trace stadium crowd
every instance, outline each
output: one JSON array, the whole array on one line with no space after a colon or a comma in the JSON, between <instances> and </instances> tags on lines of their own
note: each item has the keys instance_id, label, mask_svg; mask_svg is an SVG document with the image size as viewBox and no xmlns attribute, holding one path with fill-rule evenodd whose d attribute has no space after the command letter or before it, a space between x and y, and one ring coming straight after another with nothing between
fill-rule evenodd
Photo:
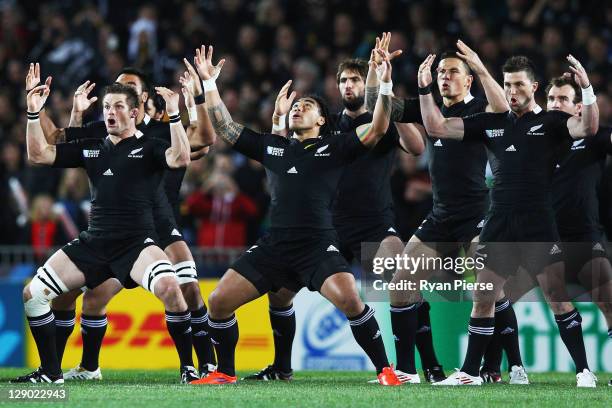
<instances>
[{"instance_id":1,"label":"stadium crowd","mask_svg":"<svg viewBox=\"0 0 612 408\"><path fill-rule=\"evenodd\" d=\"M191 56L198 45L215 43L215 54L227 59L219 81L223 100L235 120L261 132L270 129L275 97L281 86L290 78L298 94L313 92L323 95L333 108L340 111L341 103L336 81L337 63L350 56L367 59L376 35L388 29L394 34L391 49L404 49L404 54L394 62L395 92L400 96L416 96L417 67L429 53L452 48L459 37L475 49L497 80L501 80L501 64L510 55L523 54L535 61L541 86L538 97L543 107L543 89L548 79L567 71L564 55L571 53L583 61L597 94L602 125L612 123L612 4L603 0L533 0L510 0L495 2L480 0L364 0L350 1L298 0L232 0L166 1L147 6L132 0L18 2L0 1L0 223L0 245L26 244L40 251L65 244L87 225L89 190L85 173L74 169L66 170L28 166L25 159L26 114L24 84L29 62L41 62L42 78L53 75L52 94L45 108L57 125L68 126L74 89L88 79L96 83L94 94L110 83L124 66L140 67L149 73L153 84L180 90L179 77L184 71L183 57ZM201 246L240 247L253 243L265 228L269 199L265 184L265 171L261 165L232 152L219 138L208 157L190 164L182 190L181 226L189 244ZM431 207L431 186L426 168L427 154L415 158L401 152L392 180L397 222L403 239L409 238ZM609 237L612 232L612 163L607 164L602 210ZM89 111L84 122L102 116L98 105Z\"/></svg>"}]
</instances>

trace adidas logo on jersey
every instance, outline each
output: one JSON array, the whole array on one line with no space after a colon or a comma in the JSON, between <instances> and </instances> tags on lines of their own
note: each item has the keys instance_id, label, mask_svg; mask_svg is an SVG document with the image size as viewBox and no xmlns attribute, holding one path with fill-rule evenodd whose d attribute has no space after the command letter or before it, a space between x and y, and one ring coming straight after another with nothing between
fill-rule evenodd
<instances>
[{"instance_id":1,"label":"adidas logo on jersey","mask_svg":"<svg viewBox=\"0 0 612 408\"><path fill-rule=\"evenodd\" d=\"M388 232L397 233L397 231L392 227L391 227L386 231Z\"/></svg>"},{"instance_id":2,"label":"adidas logo on jersey","mask_svg":"<svg viewBox=\"0 0 612 408\"><path fill-rule=\"evenodd\" d=\"M289 174L298 174L298 172L295 166L291 168L286 172Z\"/></svg>"},{"instance_id":3,"label":"adidas logo on jersey","mask_svg":"<svg viewBox=\"0 0 612 408\"><path fill-rule=\"evenodd\" d=\"M506 327L505 329L500 332L500 334L504 335L513 333L514 331L514 329L510 327Z\"/></svg>"},{"instance_id":4,"label":"adidas logo on jersey","mask_svg":"<svg viewBox=\"0 0 612 408\"><path fill-rule=\"evenodd\" d=\"M377 330L377 331L373 337L372 336L372 340L374 340L378 339L381 335L381 331L379 330Z\"/></svg>"},{"instance_id":5,"label":"adidas logo on jersey","mask_svg":"<svg viewBox=\"0 0 612 408\"><path fill-rule=\"evenodd\" d=\"M146 238L144 241L144 243L154 243L154 240L150 238Z\"/></svg>"},{"instance_id":6,"label":"adidas logo on jersey","mask_svg":"<svg viewBox=\"0 0 612 408\"><path fill-rule=\"evenodd\" d=\"M252 249L253 250L259 246L257 245L253 245L253 246L249 248L246 252L248 253L252 253Z\"/></svg>"},{"instance_id":7,"label":"adidas logo on jersey","mask_svg":"<svg viewBox=\"0 0 612 408\"><path fill-rule=\"evenodd\" d=\"M143 156L142 154L138 155L138 153L141 153L143 149L142 147L137 149L132 150L128 156L130 158L142 158Z\"/></svg>"},{"instance_id":8,"label":"adidas logo on jersey","mask_svg":"<svg viewBox=\"0 0 612 408\"><path fill-rule=\"evenodd\" d=\"M174 228L171 233L172 236L182 236L179 231L175 228Z\"/></svg>"},{"instance_id":9,"label":"adidas logo on jersey","mask_svg":"<svg viewBox=\"0 0 612 408\"><path fill-rule=\"evenodd\" d=\"M209 333L207 331L201 330L199 331L194 333L193 335L197 337L200 337L205 336Z\"/></svg>"},{"instance_id":10,"label":"adidas logo on jersey","mask_svg":"<svg viewBox=\"0 0 612 408\"><path fill-rule=\"evenodd\" d=\"M484 224L484 219L482 220L478 223L477 228L483 228Z\"/></svg>"},{"instance_id":11,"label":"adidas logo on jersey","mask_svg":"<svg viewBox=\"0 0 612 408\"><path fill-rule=\"evenodd\" d=\"M515 145L510 145L505 151L509 152L513 152L517 151L515 147L513 146Z\"/></svg>"},{"instance_id":12,"label":"adidas logo on jersey","mask_svg":"<svg viewBox=\"0 0 612 408\"><path fill-rule=\"evenodd\" d=\"M438 139L434 144L434 146L440 147L444 146L443 145L440 139Z\"/></svg>"},{"instance_id":13,"label":"adidas logo on jersey","mask_svg":"<svg viewBox=\"0 0 612 408\"><path fill-rule=\"evenodd\" d=\"M599 251L604 252L604 249L602 244L601 243L597 243L593 246L592 250L595 251Z\"/></svg>"},{"instance_id":14,"label":"adidas logo on jersey","mask_svg":"<svg viewBox=\"0 0 612 408\"><path fill-rule=\"evenodd\" d=\"M557 254L562 253L562 252L558 245L556 244L551 248L550 253L550 255L554 255Z\"/></svg>"},{"instance_id":15,"label":"adidas logo on jersey","mask_svg":"<svg viewBox=\"0 0 612 408\"><path fill-rule=\"evenodd\" d=\"M110 168L106 170L103 174L105 176L112 176L114 175L111 169Z\"/></svg>"},{"instance_id":16,"label":"adidas logo on jersey","mask_svg":"<svg viewBox=\"0 0 612 408\"><path fill-rule=\"evenodd\" d=\"M327 249L326 251L329 252L339 252L339 251L334 245L330 245Z\"/></svg>"}]
</instances>

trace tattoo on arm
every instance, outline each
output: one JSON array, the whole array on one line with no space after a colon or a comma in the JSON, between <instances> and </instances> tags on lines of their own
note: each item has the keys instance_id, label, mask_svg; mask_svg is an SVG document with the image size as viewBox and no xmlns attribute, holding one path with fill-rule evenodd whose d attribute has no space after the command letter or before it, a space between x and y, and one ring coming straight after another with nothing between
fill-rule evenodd
<instances>
[{"instance_id":1,"label":"tattoo on arm","mask_svg":"<svg viewBox=\"0 0 612 408\"><path fill-rule=\"evenodd\" d=\"M405 106L405 102L403 98L398 98L394 96L391 99L391 103L392 105L390 117L391 121L400 121L403 115Z\"/></svg>"},{"instance_id":2,"label":"tattoo on arm","mask_svg":"<svg viewBox=\"0 0 612 408\"><path fill-rule=\"evenodd\" d=\"M366 100L366 108L369 112L373 112L374 110L379 91L379 87L377 86L370 86L366 88L365 96Z\"/></svg>"},{"instance_id":3,"label":"tattoo on arm","mask_svg":"<svg viewBox=\"0 0 612 408\"><path fill-rule=\"evenodd\" d=\"M209 117L212 123L214 129L217 135L230 144L235 144L242 131L245 127L233 121L229 112L224 104L222 103L207 108Z\"/></svg>"}]
</instances>

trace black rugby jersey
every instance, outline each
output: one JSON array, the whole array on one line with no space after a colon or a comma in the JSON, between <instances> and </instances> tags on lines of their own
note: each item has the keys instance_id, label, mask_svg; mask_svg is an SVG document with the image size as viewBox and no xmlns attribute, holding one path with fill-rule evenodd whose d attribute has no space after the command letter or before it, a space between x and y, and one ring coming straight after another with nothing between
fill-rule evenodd
<instances>
[{"instance_id":1,"label":"black rugby jersey","mask_svg":"<svg viewBox=\"0 0 612 408\"><path fill-rule=\"evenodd\" d=\"M69 127L65 129L67 143L69 142L85 138L96 138L103 139L107 137L107 133L104 121L96 121L88 123L82 127ZM167 171L164 177L164 188L168 201L173 208L179 206L179 198L180 188L187 168L180 168L178 169L171 169ZM152 119L146 114L144 120L135 127L147 137L151 137L165 141L171 145L171 140L170 127L169 123L162 122Z\"/></svg>"},{"instance_id":2,"label":"black rugby jersey","mask_svg":"<svg viewBox=\"0 0 612 408\"><path fill-rule=\"evenodd\" d=\"M560 153L570 145L572 140L567 127L567 121L571 115L558 111L544 111L536 104L536 108L520 117L510 111L503 113L482 113L464 118L464 141L480 141L485 143L493 158L491 165L495 179L491 194L492 206L500 208L530 208L534 206L551 206L550 194L553 171Z\"/></svg>"},{"instance_id":3,"label":"black rugby jersey","mask_svg":"<svg viewBox=\"0 0 612 408\"><path fill-rule=\"evenodd\" d=\"M611 138L612 128L602 127L595 136L576 140L557 165L553 177L552 194L558 229L562 237L593 232L603 232L599 215L599 191L607 154L612 154L612 143Z\"/></svg>"},{"instance_id":4,"label":"black rugby jersey","mask_svg":"<svg viewBox=\"0 0 612 408\"><path fill-rule=\"evenodd\" d=\"M262 163L266 171L271 197L271 228L282 228L333 229L332 218L332 204L335 197L340 179L346 165L368 150L359 140L354 130L345 134L329 135L305 140L301 142L295 138L291 138L265 133L261 134L245 128L232 148L248 157Z\"/></svg>"},{"instance_id":5,"label":"black rugby jersey","mask_svg":"<svg viewBox=\"0 0 612 408\"><path fill-rule=\"evenodd\" d=\"M428 136L426 144L429 156L428 168L432 182L433 204L433 213L439 216L445 216L458 213L462 214L466 211L482 212L486 210L488 189L486 185L486 173L487 155L485 147L480 143L470 140L463 140L441 139ZM486 111L487 101L468 94L464 100L447 107L441 103L440 108L442 114L445 118L454 117L463 117ZM419 98L405 99L405 107L403 116L400 122L414 122L422 124Z\"/></svg>"},{"instance_id":6,"label":"black rugby jersey","mask_svg":"<svg viewBox=\"0 0 612 408\"><path fill-rule=\"evenodd\" d=\"M152 210L164 173L168 169L165 153L169 146L166 142L145 137L139 131L136 135L122 140L115 145L108 139L84 139L77 143L65 143L56 145L57 153L53 167L65 168L74 167L81 167L85 169L89 178L91 191L91 209L88 232L123 235L135 232L155 230Z\"/></svg>"},{"instance_id":7,"label":"black rugby jersey","mask_svg":"<svg viewBox=\"0 0 612 408\"><path fill-rule=\"evenodd\" d=\"M393 204L390 185L390 177L396 155L396 148L400 146L399 135L395 126L391 123L385 135L376 145L365 154L360 156L346 167L338 185L338 190L333 209L334 223L352 222L353 217L362 217L393 216ZM341 133L331 137L342 137L344 131L344 136L353 137L349 132L364 124L371 123L373 114L366 112L354 119L344 114L335 114L334 121L337 131Z\"/></svg>"}]
</instances>

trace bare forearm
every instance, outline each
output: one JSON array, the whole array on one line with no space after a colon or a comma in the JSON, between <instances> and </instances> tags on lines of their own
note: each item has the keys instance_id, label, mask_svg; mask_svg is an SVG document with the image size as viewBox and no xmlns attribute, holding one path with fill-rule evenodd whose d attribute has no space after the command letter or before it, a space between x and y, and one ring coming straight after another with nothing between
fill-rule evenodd
<instances>
[{"instance_id":1,"label":"bare forearm","mask_svg":"<svg viewBox=\"0 0 612 408\"><path fill-rule=\"evenodd\" d=\"M395 122L394 124L398 132L400 138L399 141L402 149L414 155L419 155L423 153L425 149L424 139L426 135L425 129L421 125L410 123L403 123Z\"/></svg>"},{"instance_id":2,"label":"bare forearm","mask_svg":"<svg viewBox=\"0 0 612 408\"><path fill-rule=\"evenodd\" d=\"M48 144L52 144L64 143L66 140L65 133L64 129L58 128L55 125L44 109L40 113L40 125L45 138Z\"/></svg>"},{"instance_id":3,"label":"bare forearm","mask_svg":"<svg viewBox=\"0 0 612 408\"><path fill-rule=\"evenodd\" d=\"M205 104L198 104L196 107L198 121L195 130L192 135L193 137L190 141L191 147L199 148L208 146L213 145L216 139L216 135L210 119L206 110Z\"/></svg>"},{"instance_id":4,"label":"bare forearm","mask_svg":"<svg viewBox=\"0 0 612 408\"><path fill-rule=\"evenodd\" d=\"M70 117L70 119L68 127L81 127L82 125L83 113L81 112L76 111L72 109Z\"/></svg>"},{"instance_id":5,"label":"bare forearm","mask_svg":"<svg viewBox=\"0 0 612 408\"><path fill-rule=\"evenodd\" d=\"M41 125L40 120L32 121L28 120L26 132L26 137L27 157L30 162L34 164L52 164L55 159L55 146L48 143L45 139Z\"/></svg>"},{"instance_id":6,"label":"bare forearm","mask_svg":"<svg viewBox=\"0 0 612 408\"><path fill-rule=\"evenodd\" d=\"M215 89L206 93L206 106L211 123L215 133L225 141L231 145L235 144L242 131L244 126L233 121L230 114L220 96L218 90Z\"/></svg>"},{"instance_id":7,"label":"bare forearm","mask_svg":"<svg viewBox=\"0 0 612 408\"><path fill-rule=\"evenodd\" d=\"M180 122L170 124L171 147L167 150L166 156L169 167L174 168L184 167L188 165L190 161L190 155L191 151L186 133L181 122Z\"/></svg>"},{"instance_id":8,"label":"bare forearm","mask_svg":"<svg viewBox=\"0 0 612 408\"><path fill-rule=\"evenodd\" d=\"M504 90L486 70L485 72L478 75L478 77L484 90L491 112L505 112L509 110L509 106L505 96Z\"/></svg>"},{"instance_id":9,"label":"bare forearm","mask_svg":"<svg viewBox=\"0 0 612 408\"><path fill-rule=\"evenodd\" d=\"M363 145L367 147L371 148L377 144L379 140L383 137L388 128L390 122L391 102L391 95L379 95L374 110L372 122L368 125L362 125L357 130L357 135Z\"/></svg>"},{"instance_id":10,"label":"bare forearm","mask_svg":"<svg viewBox=\"0 0 612 408\"><path fill-rule=\"evenodd\" d=\"M435 102L431 93L424 95L420 95L419 97L423 122L428 135L440 138L444 138L463 139L463 121L459 118L444 118Z\"/></svg>"},{"instance_id":11,"label":"bare forearm","mask_svg":"<svg viewBox=\"0 0 612 408\"><path fill-rule=\"evenodd\" d=\"M395 96L391 96L391 105L390 120L396 122L400 121L402 119L404 112L405 102L403 98L399 98ZM365 95L366 105L366 109L371 113L373 113L375 108L378 96L379 90L379 86L371 87L366 87Z\"/></svg>"},{"instance_id":12,"label":"bare forearm","mask_svg":"<svg viewBox=\"0 0 612 408\"><path fill-rule=\"evenodd\" d=\"M575 116L568 119L568 126L570 134L573 138L579 138L591 136L597 133L599 126L599 112L598 105L596 102L588 105L583 105L581 116Z\"/></svg>"},{"instance_id":13,"label":"bare forearm","mask_svg":"<svg viewBox=\"0 0 612 408\"><path fill-rule=\"evenodd\" d=\"M379 82L375 70L370 67L368 71L366 79L365 96L366 109L371 113L374 111L378 95L379 89Z\"/></svg>"}]
</instances>

